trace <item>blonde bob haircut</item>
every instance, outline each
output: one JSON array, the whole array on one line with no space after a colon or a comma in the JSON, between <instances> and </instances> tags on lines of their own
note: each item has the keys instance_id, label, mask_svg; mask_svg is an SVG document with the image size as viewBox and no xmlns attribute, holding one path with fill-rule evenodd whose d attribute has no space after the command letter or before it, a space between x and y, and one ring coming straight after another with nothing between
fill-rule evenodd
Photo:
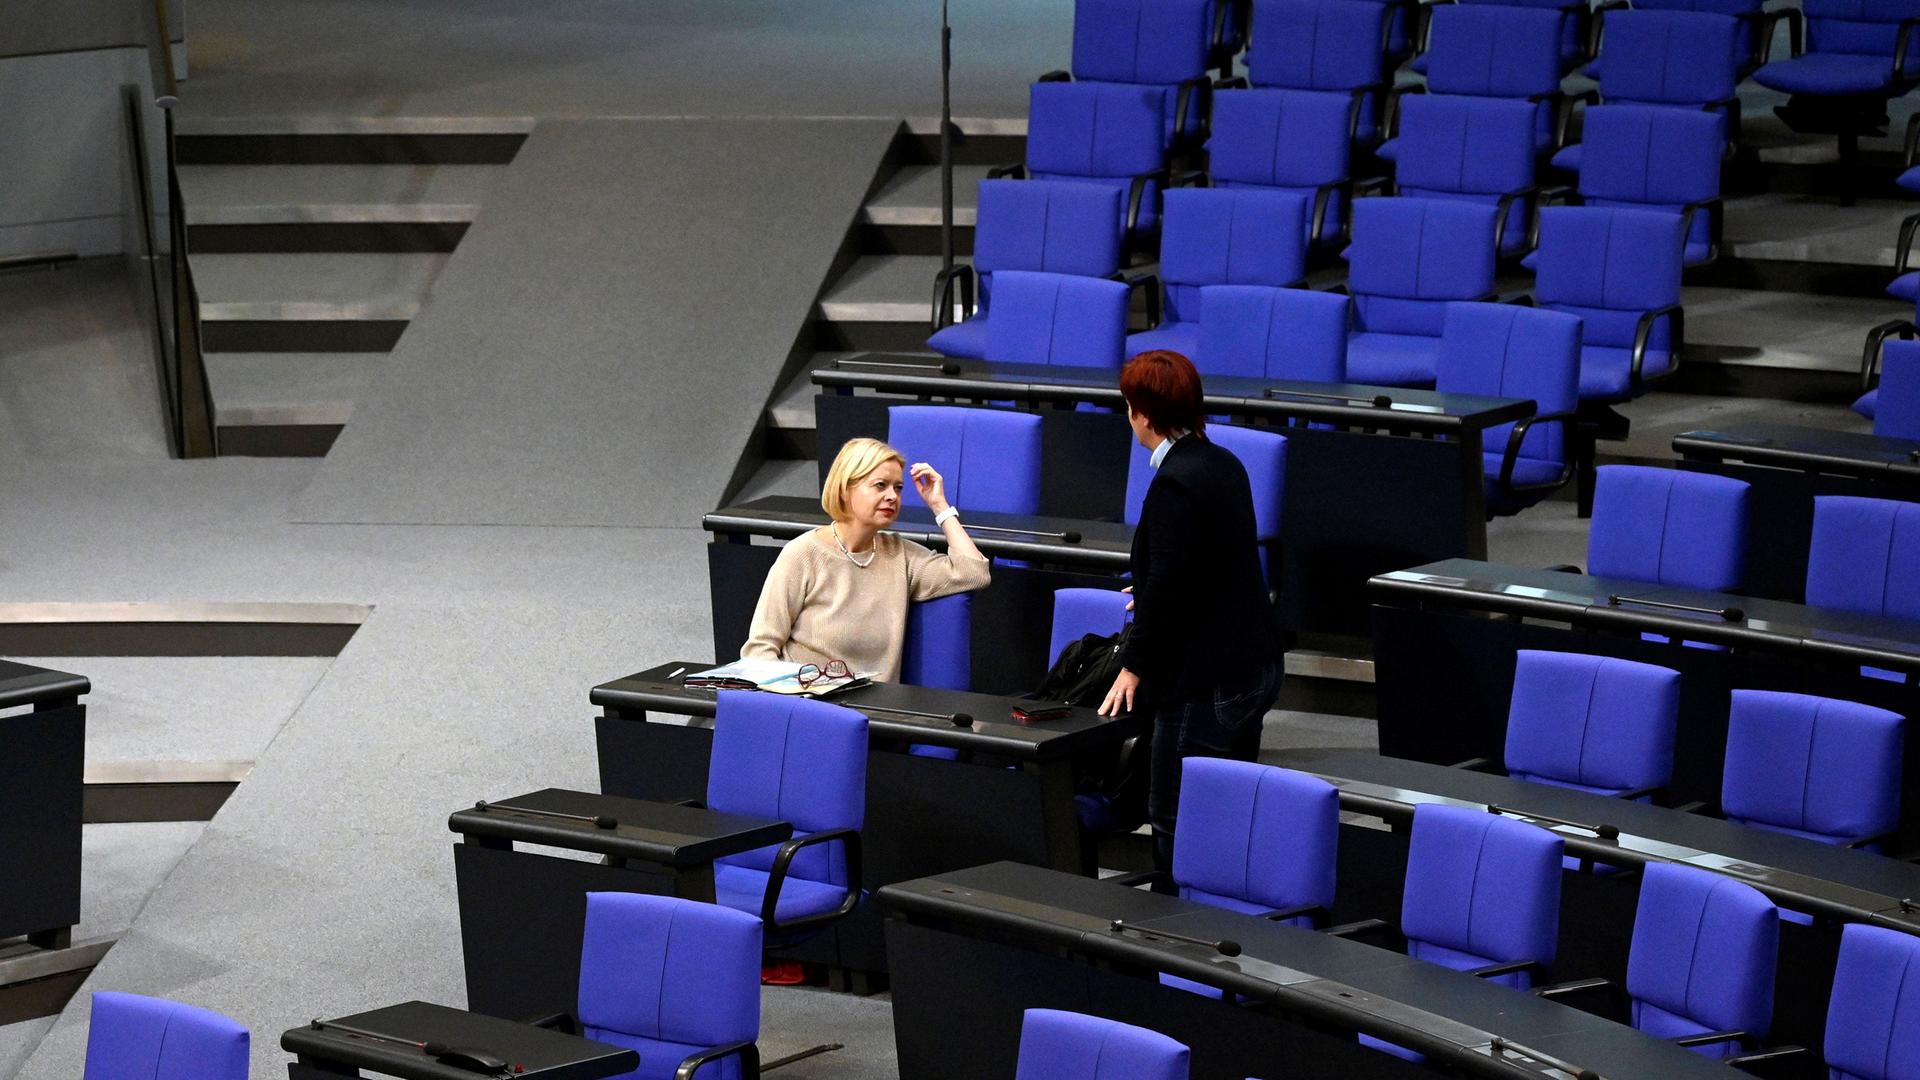
<instances>
[{"instance_id":1,"label":"blonde bob haircut","mask_svg":"<svg viewBox=\"0 0 1920 1080\"><path fill-rule=\"evenodd\" d=\"M904 457L891 446L877 439L862 437L848 440L838 452L825 478L820 499L823 508L834 521L846 521L851 516L846 505L846 495L850 488L889 461L899 462L904 474L906 466Z\"/></svg>"}]
</instances>

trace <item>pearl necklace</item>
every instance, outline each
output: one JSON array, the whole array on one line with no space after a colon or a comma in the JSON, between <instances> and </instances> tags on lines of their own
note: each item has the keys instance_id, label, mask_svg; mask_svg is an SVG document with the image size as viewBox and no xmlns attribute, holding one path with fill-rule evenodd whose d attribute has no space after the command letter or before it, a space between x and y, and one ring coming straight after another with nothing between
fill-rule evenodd
<instances>
[{"instance_id":1,"label":"pearl necklace","mask_svg":"<svg viewBox=\"0 0 1920 1080\"><path fill-rule=\"evenodd\" d=\"M848 561L857 567L864 568L870 566L877 555L877 547L868 553L868 559L864 562L857 560L854 555L844 544L837 531L837 522L829 527L839 551L846 557Z\"/></svg>"}]
</instances>

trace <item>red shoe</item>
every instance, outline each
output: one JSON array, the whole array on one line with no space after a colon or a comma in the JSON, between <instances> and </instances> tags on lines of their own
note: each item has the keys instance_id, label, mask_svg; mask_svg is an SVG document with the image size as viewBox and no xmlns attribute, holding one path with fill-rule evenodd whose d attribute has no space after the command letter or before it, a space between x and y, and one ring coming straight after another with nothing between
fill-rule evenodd
<instances>
[{"instance_id":1,"label":"red shoe","mask_svg":"<svg viewBox=\"0 0 1920 1080\"><path fill-rule=\"evenodd\" d=\"M804 985L807 980L804 964L798 961L788 960L763 960L760 980L762 985L785 986Z\"/></svg>"}]
</instances>

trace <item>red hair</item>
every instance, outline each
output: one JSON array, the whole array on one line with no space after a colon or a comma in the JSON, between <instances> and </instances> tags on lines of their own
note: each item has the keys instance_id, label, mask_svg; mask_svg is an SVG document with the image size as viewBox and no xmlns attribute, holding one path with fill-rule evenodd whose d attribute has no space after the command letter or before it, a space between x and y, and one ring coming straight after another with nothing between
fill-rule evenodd
<instances>
[{"instance_id":1,"label":"red hair","mask_svg":"<svg viewBox=\"0 0 1920 1080\"><path fill-rule=\"evenodd\" d=\"M1143 416L1154 431L1169 435L1176 431L1187 431L1204 437L1205 416L1202 410L1203 390L1199 374L1187 356L1168 350L1153 350L1136 355L1126 362L1120 374L1120 391L1132 411Z\"/></svg>"}]
</instances>

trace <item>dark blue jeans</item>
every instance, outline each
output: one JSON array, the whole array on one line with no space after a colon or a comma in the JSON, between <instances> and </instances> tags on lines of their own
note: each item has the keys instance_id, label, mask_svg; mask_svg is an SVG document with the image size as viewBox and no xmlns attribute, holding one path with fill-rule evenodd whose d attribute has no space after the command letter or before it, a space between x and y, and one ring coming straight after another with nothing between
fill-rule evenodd
<instances>
[{"instance_id":1,"label":"dark blue jeans","mask_svg":"<svg viewBox=\"0 0 1920 1080\"><path fill-rule=\"evenodd\" d=\"M1246 677L1214 687L1210 694L1162 704L1156 708L1152 738L1148 816L1153 830L1156 868L1170 873L1184 759L1194 756L1222 757L1248 761L1257 760L1264 715L1276 701L1284 669L1276 659Z\"/></svg>"}]
</instances>

